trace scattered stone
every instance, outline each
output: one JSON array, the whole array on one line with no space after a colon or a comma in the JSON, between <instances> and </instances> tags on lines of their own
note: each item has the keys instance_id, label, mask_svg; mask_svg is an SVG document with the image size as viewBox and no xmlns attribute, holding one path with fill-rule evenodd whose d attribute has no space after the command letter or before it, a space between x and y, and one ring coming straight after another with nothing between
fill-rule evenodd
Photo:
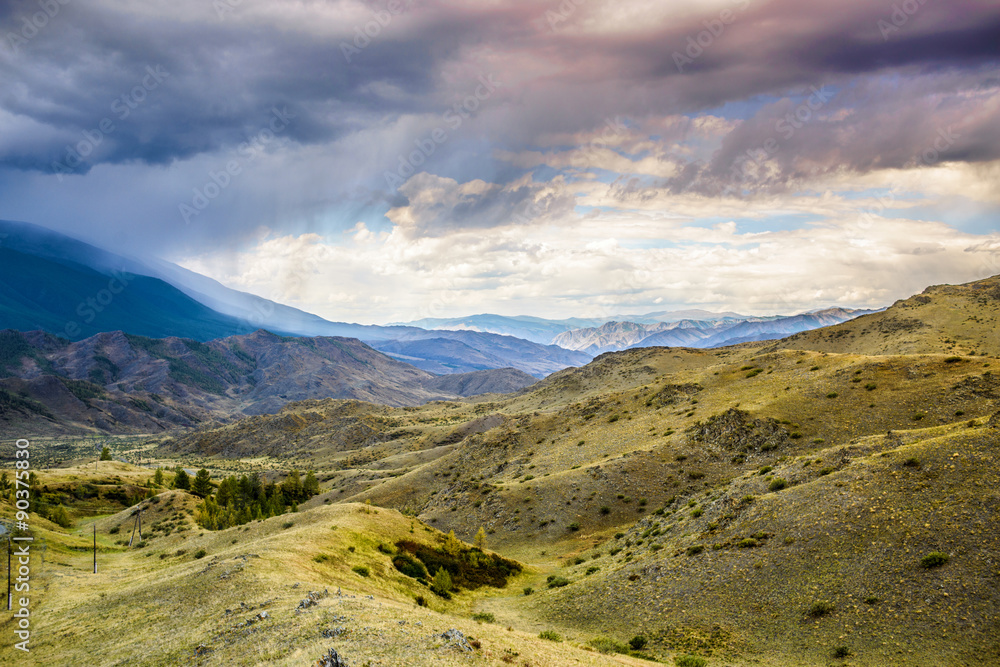
<instances>
[{"instance_id":1,"label":"scattered stone","mask_svg":"<svg viewBox=\"0 0 1000 667\"><path fill-rule=\"evenodd\" d=\"M212 651L211 647L204 644L199 644L195 649L195 654L199 656L204 655Z\"/></svg>"},{"instance_id":2,"label":"scattered stone","mask_svg":"<svg viewBox=\"0 0 1000 667\"><path fill-rule=\"evenodd\" d=\"M464 651L471 652L472 648L467 641L463 633L458 630L453 628L439 635L449 646L453 646Z\"/></svg>"},{"instance_id":3,"label":"scattered stone","mask_svg":"<svg viewBox=\"0 0 1000 667\"><path fill-rule=\"evenodd\" d=\"M310 591L305 599L301 600L297 607L297 611L303 610L313 606L317 605L319 600L329 596L328 590L324 590L322 593L318 591Z\"/></svg>"},{"instance_id":4,"label":"scattered stone","mask_svg":"<svg viewBox=\"0 0 1000 667\"><path fill-rule=\"evenodd\" d=\"M340 657L335 649L331 648L326 655L322 656L319 660L314 663L314 667L349 667L345 658Z\"/></svg>"},{"instance_id":5,"label":"scattered stone","mask_svg":"<svg viewBox=\"0 0 1000 667\"><path fill-rule=\"evenodd\" d=\"M347 632L347 629L343 627L335 627L331 629L324 629L321 634L323 638L336 638L342 635Z\"/></svg>"},{"instance_id":6,"label":"scattered stone","mask_svg":"<svg viewBox=\"0 0 1000 667\"><path fill-rule=\"evenodd\" d=\"M258 619L263 620L269 618L269 614L265 611L261 611L257 616Z\"/></svg>"}]
</instances>

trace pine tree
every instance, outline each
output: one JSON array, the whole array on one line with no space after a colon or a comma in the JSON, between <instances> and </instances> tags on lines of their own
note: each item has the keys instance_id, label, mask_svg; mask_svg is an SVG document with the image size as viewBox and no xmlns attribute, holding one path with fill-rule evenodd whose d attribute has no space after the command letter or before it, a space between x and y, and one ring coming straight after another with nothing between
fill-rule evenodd
<instances>
[{"instance_id":1,"label":"pine tree","mask_svg":"<svg viewBox=\"0 0 1000 667\"><path fill-rule=\"evenodd\" d=\"M486 533L483 527L481 525L474 537L474 546L479 549L485 551L486 547Z\"/></svg>"},{"instance_id":2,"label":"pine tree","mask_svg":"<svg viewBox=\"0 0 1000 667\"><path fill-rule=\"evenodd\" d=\"M211 495L212 490L212 486L209 472L203 468L196 475L193 483L191 486L191 490L193 494L203 498Z\"/></svg>"},{"instance_id":3,"label":"pine tree","mask_svg":"<svg viewBox=\"0 0 1000 667\"><path fill-rule=\"evenodd\" d=\"M178 466L174 481L174 488L177 489L190 490L190 478L186 471L179 467Z\"/></svg>"},{"instance_id":4,"label":"pine tree","mask_svg":"<svg viewBox=\"0 0 1000 667\"><path fill-rule=\"evenodd\" d=\"M103 461L107 461L112 460L111 452L107 446L104 446L101 452L99 460Z\"/></svg>"},{"instance_id":5,"label":"pine tree","mask_svg":"<svg viewBox=\"0 0 1000 667\"><path fill-rule=\"evenodd\" d=\"M281 485L284 496L287 503L292 503L302 499L302 484L297 470L293 470L288 475Z\"/></svg>"},{"instance_id":6,"label":"pine tree","mask_svg":"<svg viewBox=\"0 0 1000 667\"><path fill-rule=\"evenodd\" d=\"M462 552L463 548L462 542L455 536L454 530L451 530L445 538L444 549L450 556L457 557Z\"/></svg>"},{"instance_id":7,"label":"pine tree","mask_svg":"<svg viewBox=\"0 0 1000 667\"><path fill-rule=\"evenodd\" d=\"M450 591L452 587L452 580L448 571L443 567L439 567L433 578L431 589L435 592L444 597L450 597Z\"/></svg>"},{"instance_id":8,"label":"pine tree","mask_svg":"<svg viewBox=\"0 0 1000 667\"><path fill-rule=\"evenodd\" d=\"M153 478L153 483L156 485L161 487L164 486L164 476L162 467L158 467L155 472Z\"/></svg>"},{"instance_id":9,"label":"pine tree","mask_svg":"<svg viewBox=\"0 0 1000 667\"><path fill-rule=\"evenodd\" d=\"M320 493L320 488L319 483L313 471L310 470L307 474L302 484L303 488L303 492L307 498L314 496Z\"/></svg>"}]
</instances>

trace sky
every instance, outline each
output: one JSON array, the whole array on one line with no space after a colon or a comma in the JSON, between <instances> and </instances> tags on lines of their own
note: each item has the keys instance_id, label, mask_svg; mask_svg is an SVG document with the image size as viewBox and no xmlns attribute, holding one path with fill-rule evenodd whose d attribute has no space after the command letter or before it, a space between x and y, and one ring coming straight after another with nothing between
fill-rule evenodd
<instances>
[{"instance_id":1,"label":"sky","mask_svg":"<svg viewBox=\"0 0 1000 667\"><path fill-rule=\"evenodd\" d=\"M755 314L788 314L827 306L882 307L934 284L969 281L1000 273L1000 8L996 0L710 0L701 2L662 0L4 0L0 5L0 218L36 223L114 250L167 259L232 286L339 321L379 323L487 312L548 317L594 317L695 307Z\"/></svg>"}]
</instances>

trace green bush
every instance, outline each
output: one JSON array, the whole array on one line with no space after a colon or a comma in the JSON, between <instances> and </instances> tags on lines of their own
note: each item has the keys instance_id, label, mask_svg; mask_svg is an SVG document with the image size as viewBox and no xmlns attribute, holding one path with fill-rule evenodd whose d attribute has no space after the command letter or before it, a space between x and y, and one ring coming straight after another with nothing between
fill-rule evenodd
<instances>
[{"instance_id":1,"label":"green bush","mask_svg":"<svg viewBox=\"0 0 1000 667\"><path fill-rule=\"evenodd\" d=\"M586 569L585 575L589 576L599 571L601 569L597 566L591 566Z\"/></svg>"},{"instance_id":2,"label":"green bush","mask_svg":"<svg viewBox=\"0 0 1000 667\"><path fill-rule=\"evenodd\" d=\"M526 596L531 595L534 591L532 587L525 587L523 590L523 594Z\"/></svg>"},{"instance_id":3,"label":"green bush","mask_svg":"<svg viewBox=\"0 0 1000 667\"><path fill-rule=\"evenodd\" d=\"M738 548L752 548L758 546L759 544L758 540L751 538L747 538L738 543Z\"/></svg>"},{"instance_id":4,"label":"green bush","mask_svg":"<svg viewBox=\"0 0 1000 667\"><path fill-rule=\"evenodd\" d=\"M352 571L363 577L370 577L370 571L368 567L362 566L352 566Z\"/></svg>"},{"instance_id":5,"label":"green bush","mask_svg":"<svg viewBox=\"0 0 1000 667\"><path fill-rule=\"evenodd\" d=\"M826 397L829 399L833 399L838 397L840 395L836 392L829 392Z\"/></svg>"},{"instance_id":6,"label":"green bush","mask_svg":"<svg viewBox=\"0 0 1000 667\"><path fill-rule=\"evenodd\" d=\"M608 506L601 506L599 511L602 515L606 515L610 514L611 510L612 509Z\"/></svg>"},{"instance_id":7,"label":"green bush","mask_svg":"<svg viewBox=\"0 0 1000 667\"><path fill-rule=\"evenodd\" d=\"M407 576L414 578L428 578L428 573L426 567L418 559L407 553L402 553L395 556L392 560L393 565L398 571Z\"/></svg>"},{"instance_id":8,"label":"green bush","mask_svg":"<svg viewBox=\"0 0 1000 667\"><path fill-rule=\"evenodd\" d=\"M194 558L199 559L203 558L207 555L207 551L204 549L199 549L193 554Z\"/></svg>"},{"instance_id":9,"label":"green bush","mask_svg":"<svg viewBox=\"0 0 1000 667\"><path fill-rule=\"evenodd\" d=\"M833 603L826 601L817 601L812 604L807 612L810 617L817 618L828 615L835 609L835 605Z\"/></svg>"},{"instance_id":10,"label":"green bush","mask_svg":"<svg viewBox=\"0 0 1000 667\"><path fill-rule=\"evenodd\" d=\"M616 641L610 638L604 637L598 637L589 641L588 645L599 652L606 654L623 653L627 653L629 649L625 644Z\"/></svg>"},{"instance_id":11,"label":"green bush","mask_svg":"<svg viewBox=\"0 0 1000 667\"><path fill-rule=\"evenodd\" d=\"M928 569L942 566L949 561L949 557L947 554L940 552L930 552L921 559L921 566Z\"/></svg>"},{"instance_id":12,"label":"green bush","mask_svg":"<svg viewBox=\"0 0 1000 667\"><path fill-rule=\"evenodd\" d=\"M944 363L957 363L962 361L962 358L958 356L950 356L950 357L945 358Z\"/></svg>"},{"instance_id":13,"label":"green bush","mask_svg":"<svg viewBox=\"0 0 1000 667\"><path fill-rule=\"evenodd\" d=\"M704 551L704 545L694 545L687 548L686 553L690 556L699 554Z\"/></svg>"},{"instance_id":14,"label":"green bush","mask_svg":"<svg viewBox=\"0 0 1000 667\"><path fill-rule=\"evenodd\" d=\"M554 631L550 630L545 630L539 633L539 638L551 641L557 642L561 642L562 638L559 634Z\"/></svg>"},{"instance_id":15,"label":"green bush","mask_svg":"<svg viewBox=\"0 0 1000 667\"><path fill-rule=\"evenodd\" d=\"M769 491L774 492L779 491L785 489L788 485L786 480L782 478L776 478L771 481L768 487Z\"/></svg>"},{"instance_id":16,"label":"green bush","mask_svg":"<svg viewBox=\"0 0 1000 667\"><path fill-rule=\"evenodd\" d=\"M580 529L580 524L576 522L575 522L568 524L567 529L571 531L579 531Z\"/></svg>"},{"instance_id":17,"label":"green bush","mask_svg":"<svg viewBox=\"0 0 1000 667\"><path fill-rule=\"evenodd\" d=\"M472 615L472 619L480 623L495 623L496 620L494 614L490 613L482 612L480 613L476 613Z\"/></svg>"},{"instance_id":18,"label":"green bush","mask_svg":"<svg viewBox=\"0 0 1000 667\"><path fill-rule=\"evenodd\" d=\"M910 457L904 461L904 465L908 467L920 467L920 462L918 458L914 457Z\"/></svg>"},{"instance_id":19,"label":"green bush","mask_svg":"<svg viewBox=\"0 0 1000 667\"><path fill-rule=\"evenodd\" d=\"M848 647L844 646L838 646L833 650L832 654L834 658L845 658L850 655L850 651Z\"/></svg>"},{"instance_id":20,"label":"green bush","mask_svg":"<svg viewBox=\"0 0 1000 667\"><path fill-rule=\"evenodd\" d=\"M703 658L688 654L674 657L675 666L680 667L705 667L707 664L707 660Z\"/></svg>"},{"instance_id":21,"label":"green bush","mask_svg":"<svg viewBox=\"0 0 1000 667\"><path fill-rule=\"evenodd\" d=\"M877 385L873 383L868 383L863 387L868 391L872 391L876 389Z\"/></svg>"},{"instance_id":22,"label":"green bush","mask_svg":"<svg viewBox=\"0 0 1000 667\"><path fill-rule=\"evenodd\" d=\"M564 587L572 583L569 579L562 577L557 577L553 576L547 583L549 589L550 588Z\"/></svg>"},{"instance_id":23,"label":"green bush","mask_svg":"<svg viewBox=\"0 0 1000 667\"><path fill-rule=\"evenodd\" d=\"M642 649L647 645L647 640L645 636L638 635L629 640L629 645L632 650L638 651Z\"/></svg>"}]
</instances>

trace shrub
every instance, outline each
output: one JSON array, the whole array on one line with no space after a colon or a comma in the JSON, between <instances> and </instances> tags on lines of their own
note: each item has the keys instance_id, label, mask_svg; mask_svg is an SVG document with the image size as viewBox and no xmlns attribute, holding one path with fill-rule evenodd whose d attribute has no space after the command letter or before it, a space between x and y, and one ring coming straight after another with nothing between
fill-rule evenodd
<instances>
[{"instance_id":1,"label":"shrub","mask_svg":"<svg viewBox=\"0 0 1000 667\"><path fill-rule=\"evenodd\" d=\"M776 478L771 481L768 487L769 491L774 492L782 490L786 488L788 484L786 480L782 478Z\"/></svg>"},{"instance_id":2,"label":"shrub","mask_svg":"<svg viewBox=\"0 0 1000 667\"><path fill-rule=\"evenodd\" d=\"M545 630L539 633L539 638L551 641L557 642L561 642L562 638L559 634L554 631L550 630Z\"/></svg>"},{"instance_id":3,"label":"shrub","mask_svg":"<svg viewBox=\"0 0 1000 667\"><path fill-rule=\"evenodd\" d=\"M957 363L962 361L962 358L958 356L950 356L950 357L945 358L944 363Z\"/></svg>"},{"instance_id":4,"label":"shrub","mask_svg":"<svg viewBox=\"0 0 1000 667\"><path fill-rule=\"evenodd\" d=\"M691 516L695 518L701 517L704 513L704 510L701 508L697 508L693 510L692 509Z\"/></svg>"},{"instance_id":5,"label":"shrub","mask_svg":"<svg viewBox=\"0 0 1000 667\"><path fill-rule=\"evenodd\" d=\"M799 432L793 432L788 436L792 439L800 439L804 436Z\"/></svg>"},{"instance_id":6,"label":"shrub","mask_svg":"<svg viewBox=\"0 0 1000 667\"><path fill-rule=\"evenodd\" d=\"M626 645L606 637L598 637L589 641L588 645L599 652L607 654L620 653L627 653L629 649Z\"/></svg>"},{"instance_id":7,"label":"shrub","mask_svg":"<svg viewBox=\"0 0 1000 667\"><path fill-rule=\"evenodd\" d=\"M599 571L600 568L596 566L589 566L586 571L585 574L589 576Z\"/></svg>"},{"instance_id":8,"label":"shrub","mask_svg":"<svg viewBox=\"0 0 1000 667\"><path fill-rule=\"evenodd\" d=\"M904 461L904 465L908 467L920 467L920 462L918 458L914 457L910 457Z\"/></svg>"},{"instance_id":9,"label":"shrub","mask_svg":"<svg viewBox=\"0 0 1000 667\"><path fill-rule=\"evenodd\" d=\"M845 658L850 655L850 651L848 647L844 646L838 646L833 650L832 654L834 658Z\"/></svg>"},{"instance_id":10,"label":"shrub","mask_svg":"<svg viewBox=\"0 0 1000 667\"><path fill-rule=\"evenodd\" d=\"M525 587L523 590L523 594L526 596L531 595L534 591L532 587Z\"/></svg>"},{"instance_id":11,"label":"shrub","mask_svg":"<svg viewBox=\"0 0 1000 667\"><path fill-rule=\"evenodd\" d=\"M368 567L362 566L352 566L352 571L363 577L370 577L370 571Z\"/></svg>"},{"instance_id":12,"label":"shrub","mask_svg":"<svg viewBox=\"0 0 1000 667\"><path fill-rule=\"evenodd\" d=\"M612 509L608 506L601 506L599 512L603 515L605 515L610 514L611 510Z\"/></svg>"},{"instance_id":13,"label":"shrub","mask_svg":"<svg viewBox=\"0 0 1000 667\"><path fill-rule=\"evenodd\" d=\"M913 415L912 419L915 421L919 421L923 419L924 419L925 415L922 413L917 413Z\"/></svg>"},{"instance_id":14,"label":"shrub","mask_svg":"<svg viewBox=\"0 0 1000 667\"><path fill-rule=\"evenodd\" d=\"M395 556L392 560L393 565L398 571L407 576L414 578L427 578L428 574L426 567L419 560L407 553L403 553Z\"/></svg>"},{"instance_id":15,"label":"shrub","mask_svg":"<svg viewBox=\"0 0 1000 667\"><path fill-rule=\"evenodd\" d=\"M580 529L580 524L576 522L575 522L568 524L567 529L571 531L579 531Z\"/></svg>"},{"instance_id":16,"label":"shrub","mask_svg":"<svg viewBox=\"0 0 1000 667\"><path fill-rule=\"evenodd\" d=\"M629 640L629 645L632 650L638 651L644 648L647 644L647 640L644 636L638 635Z\"/></svg>"},{"instance_id":17,"label":"shrub","mask_svg":"<svg viewBox=\"0 0 1000 667\"><path fill-rule=\"evenodd\" d=\"M680 667L705 667L707 664L707 660L703 658L688 654L674 657L675 666Z\"/></svg>"},{"instance_id":18,"label":"shrub","mask_svg":"<svg viewBox=\"0 0 1000 667\"><path fill-rule=\"evenodd\" d=\"M873 383L868 383L863 387L868 391L872 391L876 389L877 385Z\"/></svg>"},{"instance_id":19,"label":"shrub","mask_svg":"<svg viewBox=\"0 0 1000 667\"><path fill-rule=\"evenodd\" d=\"M565 587L571 583L569 579L562 577L552 577L547 584L549 588Z\"/></svg>"},{"instance_id":20,"label":"shrub","mask_svg":"<svg viewBox=\"0 0 1000 667\"><path fill-rule=\"evenodd\" d=\"M480 623L495 623L496 620L494 614L490 613L482 612L480 613L476 613L472 615L472 619Z\"/></svg>"},{"instance_id":21,"label":"shrub","mask_svg":"<svg viewBox=\"0 0 1000 667\"><path fill-rule=\"evenodd\" d=\"M829 392L826 397L829 399L833 399L838 397L840 395L836 392Z\"/></svg>"},{"instance_id":22,"label":"shrub","mask_svg":"<svg viewBox=\"0 0 1000 667\"><path fill-rule=\"evenodd\" d=\"M921 559L921 566L928 569L942 566L949 560L949 556L947 554L940 552L930 552Z\"/></svg>"},{"instance_id":23,"label":"shrub","mask_svg":"<svg viewBox=\"0 0 1000 667\"><path fill-rule=\"evenodd\" d=\"M415 597L415 601L417 605L423 607L427 607L427 603L426 598L422 595L418 595Z\"/></svg>"},{"instance_id":24,"label":"shrub","mask_svg":"<svg viewBox=\"0 0 1000 667\"><path fill-rule=\"evenodd\" d=\"M809 371L816 371L820 370L820 367L818 366L814 366L810 368Z\"/></svg>"},{"instance_id":25,"label":"shrub","mask_svg":"<svg viewBox=\"0 0 1000 667\"><path fill-rule=\"evenodd\" d=\"M607 420L608 423L612 423L616 422L620 419L620 415L614 414L616 415L611 415Z\"/></svg>"},{"instance_id":26,"label":"shrub","mask_svg":"<svg viewBox=\"0 0 1000 667\"><path fill-rule=\"evenodd\" d=\"M293 527L295 522L289 521L286 522L282 524L282 529L287 529Z\"/></svg>"},{"instance_id":27,"label":"shrub","mask_svg":"<svg viewBox=\"0 0 1000 667\"><path fill-rule=\"evenodd\" d=\"M751 538L746 538L741 541L738 545L739 548L752 548L758 546L759 544L758 540Z\"/></svg>"},{"instance_id":28,"label":"shrub","mask_svg":"<svg viewBox=\"0 0 1000 667\"><path fill-rule=\"evenodd\" d=\"M688 547L686 551L689 556L694 555L701 554L704 550L704 545L694 545L689 547Z\"/></svg>"},{"instance_id":29,"label":"shrub","mask_svg":"<svg viewBox=\"0 0 1000 667\"><path fill-rule=\"evenodd\" d=\"M208 552L204 549L199 549L192 555L196 559L200 559L206 556Z\"/></svg>"},{"instance_id":30,"label":"shrub","mask_svg":"<svg viewBox=\"0 0 1000 667\"><path fill-rule=\"evenodd\" d=\"M763 475L768 473L772 471L773 467L768 465L763 467L759 470L758 474Z\"/></svg>"},{"instance_id":31,"label":"shrub","mask_svg":"<svg viewBox=\"0 0 1000 667\"><path fill-rule=\"evenodd\" d=\"M120 530L120 526L114 526L109 530L109 534L118 534Z\"/></svg>"},{"instance_id":32,"label":"shrub","mask_svg":"<svg viewBox=\"0 0 1000 667\"><path fill-rule=\"evenodd\" d=\"M810 617L817 618L828 615L835 609L835 605L833 603L826 601L817 601L812 604L807 612Z\"/></svg>"}]
</instances>

